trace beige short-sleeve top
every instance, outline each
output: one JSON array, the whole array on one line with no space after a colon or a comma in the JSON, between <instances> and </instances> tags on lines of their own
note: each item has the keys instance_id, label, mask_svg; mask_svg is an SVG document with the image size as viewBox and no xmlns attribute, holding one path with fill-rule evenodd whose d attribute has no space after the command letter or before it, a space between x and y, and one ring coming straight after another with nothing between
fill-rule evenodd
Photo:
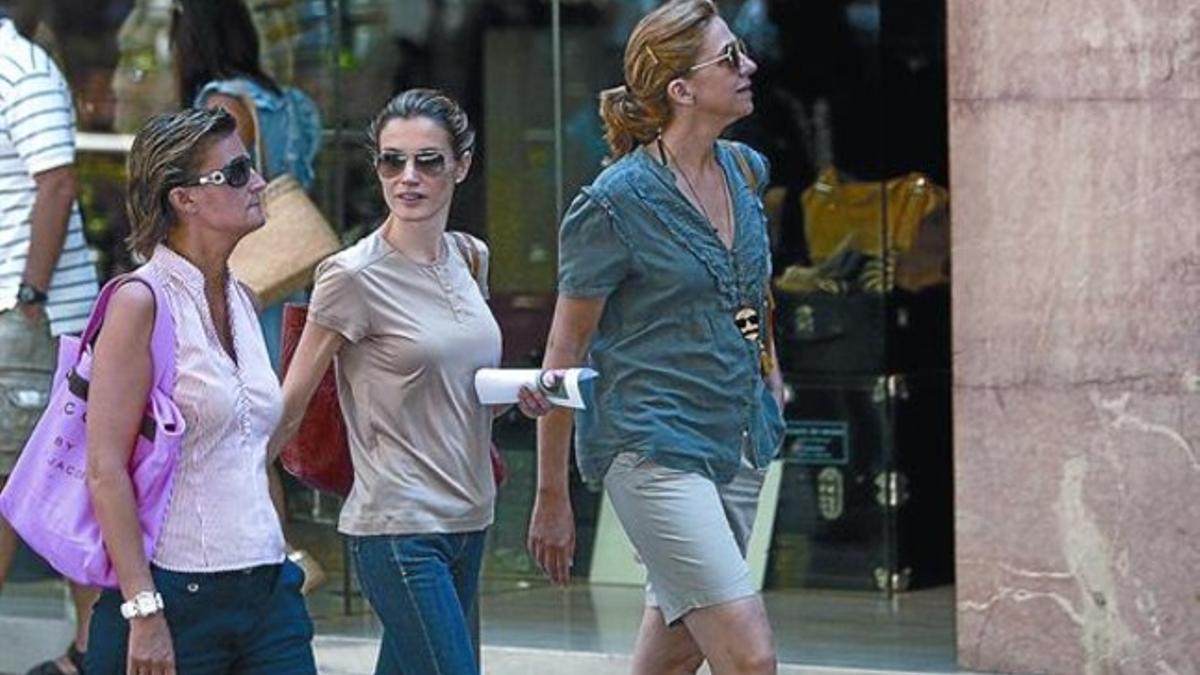
<instances>
[{"instance_id":1,"label":"beige short-sleeve top","mask_svg":"<svg viewBox=\"0 0 1200 675\"><path fill-rule=\"evenodd\" d=\"M492 412L477 401L472 381L477 368L498 366L501 355L501 333L485 300L486 286L472 277L468 264L448 234L444 236L440 256L434 264L421 264L390 247L380 228L356 244L324 261L318 268L307 320L340 333L347 341L336 358L339 401L346 419L356 482L341 511L338 530L351 535L401 534L474 531L492 524L495 492L489 454ZM470 238L480 256L480 279L487 279L487 247L482 241Z\"/></svg>"}]
</instances>

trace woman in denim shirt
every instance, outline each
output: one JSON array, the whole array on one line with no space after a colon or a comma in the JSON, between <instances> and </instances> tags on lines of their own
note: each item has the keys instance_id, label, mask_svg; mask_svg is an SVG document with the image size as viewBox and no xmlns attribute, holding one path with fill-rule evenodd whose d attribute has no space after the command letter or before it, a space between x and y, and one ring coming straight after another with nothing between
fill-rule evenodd
<instances>
[{"instance_id":1,"label":"woman in denim shirt","mask_svg":"<svg viewBox=\"0 0 1200 675\"><path fill-rule=\"evenodd\" d=\"M560 232L559 294L544 367L578 366L587 357L600 374L592 407L575 415L578 463L585 480L603 480L620 521L648 570L647 604L634 654L634 673L694 672L706 657L714 673L771 673L776 669L771 629L744 557L764 471L782 441L781 380L759 330L770 275L769 246L760 198L769 171L764 157L744 145L717 140L727 125L753 112L750 78L757 68L709 0L683 0L667 4L642 18L625 49L625 86L603 92L600 109L614 161L571 203ZM567 457L572 416L554 411L539 423L539 484L529 535L530 551L554 582L566 582L574 549L574 526L567 493Z\"/></svg>"}]
</instances>

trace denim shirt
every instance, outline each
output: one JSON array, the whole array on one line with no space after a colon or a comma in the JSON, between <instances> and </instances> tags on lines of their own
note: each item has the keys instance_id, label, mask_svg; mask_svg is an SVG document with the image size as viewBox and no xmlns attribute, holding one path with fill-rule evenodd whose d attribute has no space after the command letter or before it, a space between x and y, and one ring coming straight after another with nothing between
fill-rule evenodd
<instances>
[{"instance_id":1,"label":"denim shirt","mask_svg":"<svg viewBox=\"0 0 1200 675\"><path fill-rule=\"evenodd\" d=\"M733 250L726 249L705 217L678 191L673 173L646 149L635 150L608 167L574 199L561 225L558 290L564 297L607 299L589 350L589 364L599 372L590 408L576 413L576 448L578 465L585 480L601 480L615 454L632 450L663 466L698 473L720 483L731 480L744 453L761 469L774 457L783 437L783 417L761 374L758 345L744 337L733 319L738 309L751 306L765 318L765 292L770 273L769 243L760 193L767 183L768 165L764 156L740 144L718 142L714 152L727 180L736 225ZM755 174L758 194L749 186L734 154L736 144Z\"/></svg>"},{"instance_id":2,"label":"denim shirt","mask_svg":"<svg viewBox=\"0 0 1200 675\"><path fill-rule=\"evenodd\" d=\"M315 103L304 93L292 87L282 87L282 93L276 93L247 78L210 81L196 95L194 105L202 108L210 95L219 93L254 103L259 128L255 131L262 135L265 158L263 166L268 181L284 173L291 173L305 190L310 190L314 179L313 163L321 141L321 118ZM257 160L255 148L248 148L251 155Z\"/></svg>"}]
</instances>

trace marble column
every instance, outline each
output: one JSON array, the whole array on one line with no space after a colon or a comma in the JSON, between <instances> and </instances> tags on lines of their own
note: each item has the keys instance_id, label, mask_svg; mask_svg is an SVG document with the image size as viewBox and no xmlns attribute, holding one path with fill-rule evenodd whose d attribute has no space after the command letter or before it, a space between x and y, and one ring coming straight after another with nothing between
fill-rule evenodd
<instances>
[{"instance_id":1,"label":"marble column","mask_svg":"<svg viewBox=\"0 0 1200 675\"><path fill-rule=\"evenodd\" d=\"M950 0L948 26L953 246L958 657L961 667L984 671L1103 674L1200 673L1200 3L1190 0Z\"/></svg>"}]
</instances>

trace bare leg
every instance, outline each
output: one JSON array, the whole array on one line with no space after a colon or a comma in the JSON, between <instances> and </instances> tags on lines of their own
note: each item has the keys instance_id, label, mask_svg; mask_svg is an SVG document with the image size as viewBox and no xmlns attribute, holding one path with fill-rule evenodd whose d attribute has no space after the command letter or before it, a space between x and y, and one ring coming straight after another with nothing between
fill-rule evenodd
<instances>
[{"instance_id":1,"label":"bare leg","mask_svg":"<svg viewBox=\"0 0 1200 675\"><path fill-rule=\"evenodd\" d=\"M684 616L683 622L691 636L707 659L714 675L774 675L776 671L776 657L772 633L761 596L755 595L730 602L694 610ZM737 630L729 630L734 625Z\"/></svg>"},{"instance_id":2,"label":"bare leg","mask_svg":"<svg viewBox=\"0 0 1200 675\"><path fill-rule=\"evenodd\" d=\"M81 654L86 653L88 646L88 633L92 607L99 593L98 589L69 582L69 587L76 616L76 621L74 643L74 649ZM58 672L72 674L80 672L71 660L69 654L63 654L53 660Z\"/></svg>"},{"instance_id":3,"label":"bare leg","mask_svg":"<svg viewBox=\"0 0 1200 675\"><path fill-rule=\"evenodd\" d=\"M0 515L0 590L4 586L14 558L18 543L18 538L15 532L6 520Z\"/></svg>"},{"instance_id":4,"label":"bare leg","mask_svg":"<svg viewBox=\"0 0 1200 675\"><path fill-rule=\"evenodd\" d=\"M647 606L644 612L632 659L631 675L693 675L703 663L705 657L682 622L670 627L665 624L662 612L656 607Z\"/></svg>"},{"instance_id":5,"label":"bare leg","mask_svg":"<svg viewBox=\"0 0 1200 675\"><path fill-rule=\"evenodd\" d=\"M99 589L70 582L69 587L76 614L76 623L75 646L81 653L87 651L90 620L93 606L99 594Z\"/></svg>"},{"instance_id":6,"label":"bare leg","mask_svg":"<svg viewBox=\"0 0 1200 675\"><path fill-rule=\"evenodd\" d=\"M16 552L18 543L18 537L6 519L0 516L0 590L4 586ZM4 487L7 481L7 476L0 476L0 490Z\"/></svg>"}]
</instances>

